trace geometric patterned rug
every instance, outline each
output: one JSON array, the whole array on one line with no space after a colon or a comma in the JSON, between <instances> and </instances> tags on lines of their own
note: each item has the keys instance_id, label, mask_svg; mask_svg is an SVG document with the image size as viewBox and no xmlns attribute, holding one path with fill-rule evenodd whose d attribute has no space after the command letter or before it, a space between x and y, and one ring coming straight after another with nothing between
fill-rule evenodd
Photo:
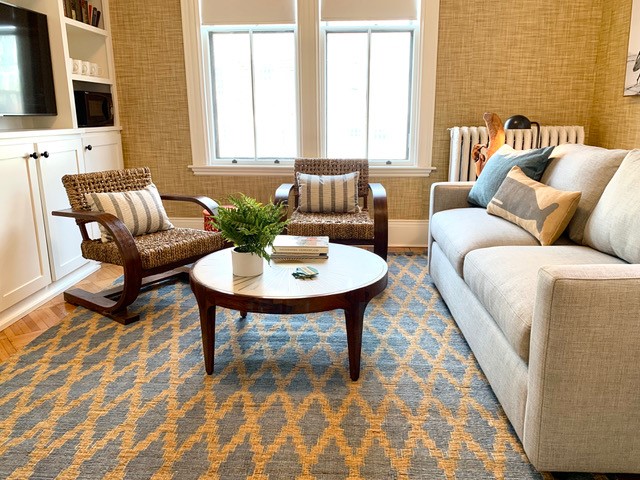
<instances>
[{"instance_id":1,"label":"geometric patterned rug","mask_svg":"<svg viewBox=\"0 0 640 480\"><path fill-rule=\"evenodd\" d=\"M214 375L205 375L198 312L189 284L178 280L143 293L132 308L142 311L142 320L126 327L80 307L29 345L24 351L0 364L0 478L256 478L265 479L314 478L525 479L554 477L537 473L529 463L518 440L467 345L426 272L426 255L389 255L389 286L367 308L363 336L361 375L357 382L350 381L343 311L287 316L250 314L244 321L235 310L218 309ZM557 478L610 478L603 475L564 475Z\"/></svg>"}]
</instances>

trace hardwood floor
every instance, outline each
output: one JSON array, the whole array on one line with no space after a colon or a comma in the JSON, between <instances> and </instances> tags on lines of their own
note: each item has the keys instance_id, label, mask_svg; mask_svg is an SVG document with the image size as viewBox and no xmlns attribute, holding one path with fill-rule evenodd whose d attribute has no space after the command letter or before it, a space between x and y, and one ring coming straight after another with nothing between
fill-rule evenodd
<instances>
[{"instance_id":1,"label":"hardwood floor","mask_svg":"<svg viewBox=\"0 0 640 480\"><path fill-rule=\"evenodd\" d=\"M62 294L60 294L0 332L0 362L16 353L35 338L58 323L76 307L65 302ZM80 287L95 292L99 291L111 285L113 281L122 274L122 267L107 264L103 264L99 270L77 284Z\"/></svg>"},{"instance_id":2,"label":"hardwood floor","mask_svg":"<svg viewBox=\"0 0 640 480\"><path fill-rule=\"evenodd\" d=\"M0 332L0 361L3 361L19 351L26 345L38 336L61 321L69 313L76 307L65 302L61 294L48 302ZM79 287L95 292L102 290L110 286L114 280L122 274L122 267L107 264L103 264L100 269L82 281L78 283ZM418 254L426 252L424 248L408 247L396 247L388 249L392 253L409 253Z\"/></svg>"}]
</instances>

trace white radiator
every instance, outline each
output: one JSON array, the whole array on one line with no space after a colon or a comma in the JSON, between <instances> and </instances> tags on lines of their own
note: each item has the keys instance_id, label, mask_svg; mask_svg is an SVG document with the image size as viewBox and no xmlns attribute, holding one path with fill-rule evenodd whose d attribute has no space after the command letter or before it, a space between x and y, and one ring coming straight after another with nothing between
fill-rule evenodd
<instances>
[{"instance_id":1,"label":"white radiator","mask_svg":"<svg viewBox=\"0 0 640 480\"><path fill-rule=\"evenodd\" d=\"M488 144L488 135L487 128L483 126L475 127L450 127L450 152L449 181L472 181L476 179L475 164L471 157L471 153L473 146L479 143ZM584 143L584 126L542 126L540 147L553 146L565 143ZM533 129L519 130L511 129L505 130L507 144L518 150L536 148L537 129L534 125Z\"/></svg>"}]
</instances>

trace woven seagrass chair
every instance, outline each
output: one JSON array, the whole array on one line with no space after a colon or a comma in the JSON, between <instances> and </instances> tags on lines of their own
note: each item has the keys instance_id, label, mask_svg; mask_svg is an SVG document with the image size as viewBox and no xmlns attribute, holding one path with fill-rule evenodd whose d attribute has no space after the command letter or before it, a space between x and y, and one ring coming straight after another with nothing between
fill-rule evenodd
<instances>
[{"instance_id":1,"label":"woven seagrass chair","mask_svg":"<svg viewBox=\"0 0 640 480\"><path fill-rule=\"evenodd\" d=\"M142 235L134 236L119 218L109 213L92 211L85 194L90 193L123 192L141 190L152 184L150 168L140 168L71 175L65 175L62 179L72 209L54 211L52 215L75 218L82 236L81 248L83 256L88 259L122 266L124 271L124 282L122 286L95 293L79 289L72 289L64 293L64 299L71 304L83 306L123 324L128 324L138 320L140 316L128 312L127 307L135 301L143 287L176 275L188 274L187 265L212 252L224 248L226 244L219 233L185 228L175 228ZM186 201L195 203L213 214L216 203L206 196L159 195L162 200ZM88 233L86 223L97 222L109 232L113 240L107 242L91 239Z\"/></svg>"},{"instance_id":2,"label":"woven seagrass chair","mask_svg":"<svg viewBox=\"0 0 640 480\"><path fill-rule=\"evenodd\" d=\"M294 183L283 184L277 189L274 202L287 204L292 191L294 204L287 230L288 235L315 236L329 236L331 242L354 245L373 245L374 252L386 261L388 246L388 215L386 191L380 183L368 183L368 161L357 159L296 159L294 163ZM297 172L313 175L342 175L359 171L357 193L361 209L353 213L314 213L302 212L298 209L300 202ZM369 190L373 200L373 218L370 214L368 206Z\"/></svg>"}]
</instances>

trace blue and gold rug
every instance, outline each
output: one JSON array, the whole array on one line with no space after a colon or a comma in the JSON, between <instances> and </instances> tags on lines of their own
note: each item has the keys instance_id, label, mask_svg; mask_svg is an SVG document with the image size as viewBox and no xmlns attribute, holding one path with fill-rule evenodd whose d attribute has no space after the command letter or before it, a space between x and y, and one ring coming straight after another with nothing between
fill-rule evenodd
<instances>
[{"instance_id":1,"label":"blue and gold rug","mask_svg":"<svg viewBox=\"0 0 640 480\"><path fill-rule=\"evenodd\" d=\"M426 256L391 255L389 288L370 303L365 319L360 381L349 380L343 311L318 314L286 316L251 314L243 321L235 311L218 309L214 375L208 377L204 372L198 311L188 283L167 283L143 294L135 305L144 312L141 321L126 327L79 307L60 324L36 339L25 351L0 365L0 478L251 478L268 479L313 478L525 479L541 477L529 464L520 444L462 336L426 272Z\"/></svg>"}]
</instances>

